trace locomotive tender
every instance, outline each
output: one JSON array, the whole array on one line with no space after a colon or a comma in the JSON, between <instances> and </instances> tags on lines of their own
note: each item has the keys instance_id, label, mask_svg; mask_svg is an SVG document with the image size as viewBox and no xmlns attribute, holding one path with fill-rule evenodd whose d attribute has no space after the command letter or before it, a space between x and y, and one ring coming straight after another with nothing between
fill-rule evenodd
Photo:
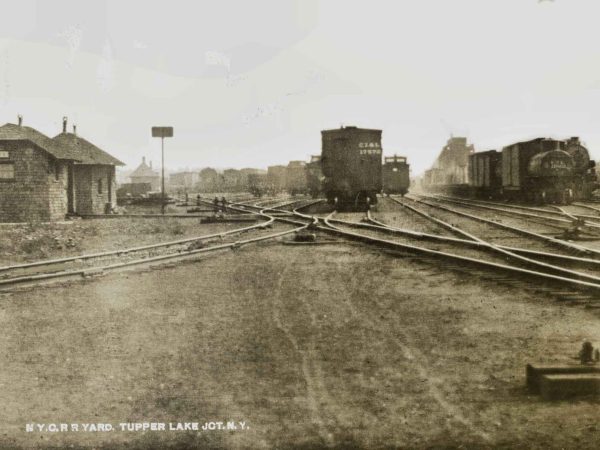
<instances>
[{"instance_id":1,"label":"locomotive tender","mask_svg":"<svg viewBox=\"0 0 600 450\"><path fill-rule=\"evenodd\" d=\"M567 204L575 200L589 198L592 191L598 187L593 169L595 162L590 159L588 150L580 143L578 138L571 138L566 141L546 138L537 138L532 140L513 144L503 148L502 153L493 150L471 154L469 158L469 182L471 193L475 197L494 198L541 203L550 203Z\"/></svg>"},{"instance_id":2,"label":"locomotive tender","mask_svg":"<svg viewBox=\"0 0 600 450\"><path fill-rule=\"evenodd\" d=\"M395 194L399 194L403 196L407 193L410 184L409 167L406 157L394 155L389 157L384 157L384 162L382 170L383 174L383 190L386 195Z\"/></svg>"},{"instance_id":3,"label":"locomotive tender","mask_svg":"<svg viewBox=\"0 0 600 450\"><path fill-rule=\"evenodd\" d=\"M321 165L324 178L323 183L323 191L329 203L334 204L357 207L377 203L377 195L382 189L382 154L381 139L382 131L374 129L363 129L352 126L346 126L339 129L327 130L322 131L322 146Z\"/></svg>"}]
</instances>

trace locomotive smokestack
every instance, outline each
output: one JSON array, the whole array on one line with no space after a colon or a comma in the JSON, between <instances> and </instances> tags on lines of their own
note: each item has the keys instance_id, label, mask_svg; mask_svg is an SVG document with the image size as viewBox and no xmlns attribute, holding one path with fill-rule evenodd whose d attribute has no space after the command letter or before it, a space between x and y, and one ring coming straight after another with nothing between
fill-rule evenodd
<instances>
[{"instance_id":1,"label":"locomotive smokestack","mask_svg":"<svg viewBox=\"0 0 600 450\"><path fill-rule=\"evenodd\" d=\"M73 128L73 134L76 135L76 126L74 123Z\"/></svg>"},{"instance_id":2,"label":"locomotive smokestack","mask_svg":"<svg viewBox=\"0 0 600 450\"><path fill-rule=\"evenodd\" d=\"M63 133L66 133L67 131L67 118L65 115L63 118Z\"/></svg>"},{"instance_id":3,"label":"locomotive smokestack","mask_svg":"<svg viewBox=\"0 0 600 450\"><path fill-rule=\"evenodd\" d=\"M18 117L18 126L22 126L23 120L23 116L19 114Z\"/></svg>"}]
</instances>

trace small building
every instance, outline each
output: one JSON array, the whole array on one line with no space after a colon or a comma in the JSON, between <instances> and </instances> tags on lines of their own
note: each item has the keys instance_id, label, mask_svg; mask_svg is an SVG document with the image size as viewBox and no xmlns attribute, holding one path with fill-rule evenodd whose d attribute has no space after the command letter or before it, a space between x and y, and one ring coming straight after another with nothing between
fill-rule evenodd
<instances>
[{"instance_id":1,"label":"small building","mask_svg":"<svg viewBox=\"0 0 600 450\"><path fill-rule=\"evenodd\" d=\"M160 191L160 176L157 172L152 169L152 163L146 165L146 160L143 156L142 162L134 171L130 176L131 183L150 183L153 191Z\"/></svg>"},{"instance_id":2,"label":"small building","mask_svg":"<svg viewBox=\"0 0 600 450\"><path fill-rule=\"evenodd\" d=\"M72 165L72 172L71 189L66 193L72 197L71 203L75 206L73 212L80 214L102 214L116 205L116 166L123 166L123 163L85 139L77 135L75 125L71 134L66 131L66 119L63 123L63 132L52 139L58 145L69 152L75 160Z\"/></svg>"},{"instance_id":3,"label":"small building","mask_svg":"<svg viewBox=\"0 0 600 450\"><path fill-rule=\"evenodd\" d=\"M112 192L109 188L109 175L114 180L115 166L124 164L86 141L66 136L52 139L31 127L24 126L20 116L17 124L8 123L0 127L0 222L25 222L63 220L67 214L87 214L97 212L104 212L107 205L114 203ZM103 179L102 194L95 196L96 201L87 202L82 200L91 193L99 190L98 179ZM102 166L105 177L97 174L95 166ZM84 174L89 172L97 175L95 178L85 178ZM63 134L66 133L66 120L63 120ZM70 142L81 142L77 146Z\"/></svg>"}]
</instances>

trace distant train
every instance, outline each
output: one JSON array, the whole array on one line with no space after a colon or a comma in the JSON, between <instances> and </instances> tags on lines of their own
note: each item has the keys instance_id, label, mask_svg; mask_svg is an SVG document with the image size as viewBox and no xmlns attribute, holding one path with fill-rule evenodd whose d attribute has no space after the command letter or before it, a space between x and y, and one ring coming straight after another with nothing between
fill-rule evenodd
<instances>
[{"instance_id":1,"label":"distant train","mask_svg":"<svg viewBox=\"0 0 600 450\"><path fill-rule=\"evenodd\" d=\"M312 155L309 163L305 166L306 180L308 193L311 197L316 198L321 194L322 190L322 182L321 155Z\"/></svg>"},{"instance_id":2,"label":"distant train","mask_svg":"<svg viewBox=\"0 0 600 450\"><path fill-rule=\"evenodd\" d=\"M398 194L404 196L408 191L410 183L409 165L406 157L398 156L394 155L389 157L384 157L384 162L382 170L383 178L383 191L385 195Z\"/></svg>"},{"instance_id":3,"label":"distant train","mask_svg":"<svg viewBox=\"0 0 600 450\"><path fill-rule=\"evenodd\" d=\"M381 139L382 131L374 129L361 129L354 126L347 126L339 129L327 130L322 131L322 144L321 165L323 176L323 191L329 203L338 205L342 207L363 207L377 203L377 195L382 189L382 152Z\"/></svg>"},{"instance_id":4,"label":"distant train","mask_svg":"<svg viewBox=\"0 0 600 450\"><path fill-rule=\"evenodd\" d=\"M599 187L596 174L594 170L595 162L591 160L588 151L577 138L573 137L567 140L559 140L547 138L538 138L528 141L516 143L503 148L501 152L493 150L468 154L468 183L464 185L453 185L436 182L445 179L438 169L429 170L424 179L424 188L431 190L482 198L502 199L543 204L547 203L568 204L575 200L580 200L590 198L592 191Z\"/></svg>"}]
</instances>

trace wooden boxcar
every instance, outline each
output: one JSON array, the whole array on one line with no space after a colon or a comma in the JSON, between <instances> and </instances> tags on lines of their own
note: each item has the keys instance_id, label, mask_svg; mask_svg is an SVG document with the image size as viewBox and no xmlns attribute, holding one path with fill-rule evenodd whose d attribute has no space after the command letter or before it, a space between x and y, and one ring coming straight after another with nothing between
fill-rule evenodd
<instances>
[{"instance_id":1,"label":"wooden boxcar","mask_svg":"<svg viewBox=\"0 0 600 450\"><path fill-rule=\"evenodd\" d=\"M489 151L479 152L469 155L469 184L472 189L472 195L476 197L485 198L499 198L502 193L502 153L490 149Z\"/></svg>"},{"instance_id":2,"label":"wooden boxcar","mask_svg":"<svg viewBox=\"0 0 600 450\"><path fill-rule=\"evenodd\" d=\"M357 207L377 203L377 195L382 189L382 152L381 139L382 131L374 129L361 129L354 126L347 126L339 129L327 130L322 131L322 147L321 164L324 178L323 185L324 193L330 203Z\"/></svg>"}]
</instances>

